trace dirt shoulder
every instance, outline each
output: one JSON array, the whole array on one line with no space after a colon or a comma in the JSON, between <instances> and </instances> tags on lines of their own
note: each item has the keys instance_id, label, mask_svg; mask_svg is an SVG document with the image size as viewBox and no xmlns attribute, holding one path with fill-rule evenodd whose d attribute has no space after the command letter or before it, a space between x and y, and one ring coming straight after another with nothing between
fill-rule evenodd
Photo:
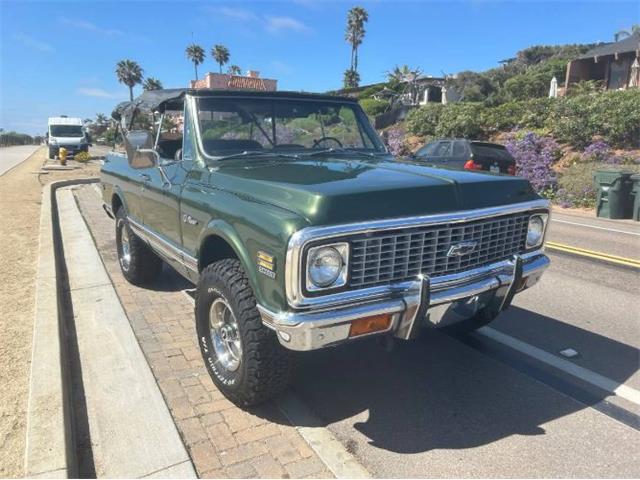
<instances>
[{"instance_id":1,"label":"dirt shoulder","mask_svg":"<svg viewBox=\"0 0 640 480\"><path fill-rule=\"evenodd\" d=\"M51 172L47 174L38 174L46 158L46 148L40 148L28 159L0 177L0 206L2 213L0 225L0 276L3 286L0 290L0 386L0 477L23 477L27 400L31 355L32 333L34 317L34 296L39 238L39 226L42 188L45 184L60 180L98 175L99 165L95 160L75 170Z\"/></svg>"}]
</instances>

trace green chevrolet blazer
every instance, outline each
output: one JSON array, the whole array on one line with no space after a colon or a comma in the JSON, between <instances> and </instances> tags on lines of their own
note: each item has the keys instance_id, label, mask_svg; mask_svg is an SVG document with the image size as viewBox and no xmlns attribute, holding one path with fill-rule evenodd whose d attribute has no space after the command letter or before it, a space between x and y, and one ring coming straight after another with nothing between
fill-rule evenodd
<instances>
[{"instance_id":1,"label":"green chevrolet blazer","mask_svg":"<svg viewBox=\"0 0 640 480\"><path fill-rule=\"evenodd\" d=\"M132 283L153 286L165 262L195 285L195 326L204 362L217 387L232 401L244 407L267 400L288 385L296 352L340 345L375 335L386 345L416 338L425 327L472 331L490 322L510 305L515 294L535 284L550 263L543 250L550 205L536 194L527 180L513 176L432 168L411 159L396 159L390 155L354 98L290 92L173 89L146 92L134 101L118 105L113 114L123 141L106 158L101 174L104 209L115 221L115 238L122 275Z\"/></svg>"}]
</instances>

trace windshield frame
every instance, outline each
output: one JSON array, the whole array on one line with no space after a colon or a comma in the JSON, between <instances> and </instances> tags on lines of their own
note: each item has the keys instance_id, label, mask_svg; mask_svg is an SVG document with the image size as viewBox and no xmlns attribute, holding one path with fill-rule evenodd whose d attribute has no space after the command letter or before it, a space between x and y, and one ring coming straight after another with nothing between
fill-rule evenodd
<instances>
[{"instance_id":1,"label":"windshield frame","mask_svg":"<svg viewBox=\"0 0 640 480\"><path fill-rule=\"evenodd\" d=\"M388 154L386 147L373 127L365 113L357 102L352 103L338 98L334 99L324 98L320 99L314 98L298 98L292 97L291 100L302 102L312 102L316 103L320 102L333 103L345 106L352 109L361 135L366 135L374 145L373 148L353 148L357 151L382 154ZM199 121L197 121L199 113L198 106L198 100L203 99L219 98L226 100L230 99L247 100L255 100L256 96L238 94L231 97L228 95L187 95L186 102L192 110L192 115L198 150L200 151L205 160L216 162L228 155L211 155L204 148L202 141L202 134ZM285 153L293 155L295 153L314 153L313 149L307 148L303 150L271 151L266 149L264 153L271 153L275 156ZM257 98L276 102L290 99L280 96L270 96L266 94ZM240 156L237 158L244 158Z\"/></svg>"}]
</instances>

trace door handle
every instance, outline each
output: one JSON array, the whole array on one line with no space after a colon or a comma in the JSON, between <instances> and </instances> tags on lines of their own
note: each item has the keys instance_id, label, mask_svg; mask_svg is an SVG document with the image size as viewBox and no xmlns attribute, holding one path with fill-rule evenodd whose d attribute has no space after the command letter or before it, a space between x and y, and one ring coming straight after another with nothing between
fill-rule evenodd
<instances>
[{"instance_id":1,"label":"door handle","mask_svg":"<svg viewBox=\"0 0 640 480\"><path fill-rule=\"evenodd\" d=\"M138 173L139 177L142 178L143 181L147 182L151 180L151 176L145 173Z\"/></svg>"}]
</instances>

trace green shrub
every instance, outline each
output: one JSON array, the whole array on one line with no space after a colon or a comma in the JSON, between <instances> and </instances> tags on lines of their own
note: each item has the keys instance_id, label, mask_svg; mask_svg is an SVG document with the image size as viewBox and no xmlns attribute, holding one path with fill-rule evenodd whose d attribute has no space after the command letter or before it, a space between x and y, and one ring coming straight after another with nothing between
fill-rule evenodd
<instances>
[{"instance_id":1,"label":"green shrub","mask_svg":"<svg viewBox=\"0 0 640 480\"><path fill-rule=\"evenodd\" d=\"M546 98L537 98L531 99L525 103L519 123L519 127L534 130L543 129L550 114L554 99Z\"/></svg>"},{"instance_id":2,"label":"green shrub","mask_svg":"<svg viewBox=\"0 0 640 480\"><path fill-rule=\"evenodd\" d=\"M631 89L624 91L614 91L554 99L544 98L533 98L521 101L512 101L491 107L481 103L462 102L446 105L428 104L410 112L407 118L407 130L414 135L423 136L484 138L494 133L518 129L533 130L544 136L550 135L560 142L569 144L577 148L584 148L593 142L595 138L600 138L614 148L640 148L640 89Z\"/></svg>"},{"instance_id":3,"label":"green shrub","mask_svg":"<svg viewBox=\"0 0 640 480\"><path fill-rule=\"evenodd\" d=\"M442 104L433 103L429 103L419 108L411 110L408 115L406 121L406 125L409 132L414 135L421 136L435 136L441 113L444 107Z\"/></svg>"},{"instance_id":4,"label":"green shrub","mask_svg":"<svg viewBox=\"0 0 640 480\"><path fill-rule=\"evenodd\" d=\"M619 169L620 167L609 163L587 162L577 162L568 167L559 177L558 182L558 189L553 200L562 206L567 207L592 208L596 206L597 193L593 177L596 170L609 169ZM625 170L631 170L636 172L640 172L640 166L635 165L633 166L624 166Z\"/></svg>"},{"instance_id":5,"label":"green shrub","mask_svg":"<svg viewBox=\"0 0 640 480\"><path fill-rule=\"evenodd\" d=\"M435 134L440 137L458 137L480 139L486 136L483 123L482 114L485 107L480 103L460 102L447 105L443 107Z\"/></svg>"},{"instance_id":6,"label":"green shrub","mask_svg":"<svg viewBox=\"0 0 640 480\"><path fill-rule=\"evenodd\" d=\"M554 102L550 116L547 120L546 125L558 140L581 148L591 143L594 137L600 137L611 146L617 148L631 147L636 149L640 144L640 89L631 89L624 91L613 91L597 94L583 95L558 99Z\"/></svg>"},{"instance_id":7,"label":"green shrub","mask_svg":"<svg viewBox=\"0 0 640 480\"><path fill-rule=\"evenodd\" d=\"M74 156L74 160L79 162L84 163L88 162L91 158L91 157L88 152L82 151L81 151Z\"/></svg>"},{"instance_id":8,"label":"green shrub","mask_svg":"<svg viewBox=\"0 0 640 480\"><path fill-rule=\"evenodd\" d=\"M376 85L368 87L361 91L359 95L359 99L362 100L367 98L371 98L373 95L382 90L386 87L385 86L384 83L380 85Z\"/></svg>"},{"instance_id":9,"label":"green shrub","mask_svg":"<svg viewBox=\"0 0 640 480\"><path fill-rule=\"evenodd\" d=\"M547 97L551 81L554 76L560 81L565 77L567 61L563 59L553 59L529 68L524 73L514 76L505 82L504 87L509 97L513 100L526 100L539 97Z\"/></svg>"},{"instance_id":10,"label":"green shrub","mask_svg":"<svg viewBox=\"0 0 640 480\"><path fill-rule=\"evenodd\" d=\"M520 125L525 112L526 106L523 102L508 102L494 107L486 108L482 116L484 125L483 130L488 133L493 133L512 130Z\"/></svg>"},{"instance_id":11,"label":"green shrub","mask_svg":"<svg viewBox=\"0 0 640 480\"><path fill-rule=\"evenodd\" d=\"M367 115L372 116L376 116L381 114L388 110L390 105L388 101L382 100L378 100L371 98L365 98L358 101Z\"/></svg>"}]
</instances>

